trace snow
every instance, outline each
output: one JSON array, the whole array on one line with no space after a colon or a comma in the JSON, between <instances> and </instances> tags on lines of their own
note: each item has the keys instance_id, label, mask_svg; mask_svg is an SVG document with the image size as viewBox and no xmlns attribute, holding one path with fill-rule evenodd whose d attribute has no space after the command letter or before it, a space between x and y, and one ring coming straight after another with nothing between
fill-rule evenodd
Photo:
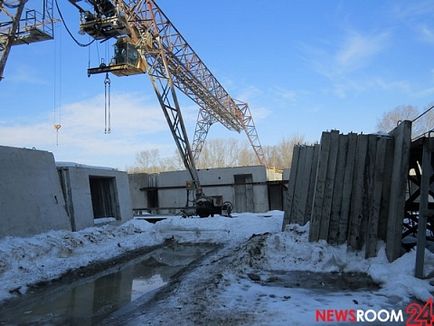
<instances>
[{"instance_id":1,"label":"snow","mask_svg":"<svg viewBox=\"0 0 434 326\"><path fill-rule=\"evenodd\" d=\"M176 295L168 297L140 314L127 324L132 325L144 324L150 320L160 324L178 324L183 325L187 322L207 324L280 325L316 325L315 310L335 309L388 310L388 311L402 309L414 298L425 300L432 296L434 289L426 280L418 280L414 276L415 251L410 252L392 263L388 263L384 251L384 246L380 248L378 257L365 260L360 253L351 250L345 246L331 246L324 242L308 243L309 226L290 225L285 232L276 231L271 234L255 237L246 242L230 241L220 253L204 261L201 265L186 276L176 290ZM267 282L266 277L277 271L328 272L365 272L381 285L378 289L362 286L358 289L350 289L337 286L334 290L311 287L304 283L297 287L286 287ZM434 254L426 252L426 272L434 269ZM261 281L253 280L250 276L253 272Z\"/></svg>"},{"instance_id":2,"label":"snow","mask_svg":"<svg viewBox=\"0 0 434 326\"><path fill-rule=\"evenodd\" d=\"M155 224L148 223L144 220L132 220L120 226L108 225L91 227L77 232L61 231L52 231L28 238L12 237L7 237L0 240L0 301L11 297L14 293L25 293L29 285L58 278L69 271L97 262L112 259L129 251L144 247L163 243L165 239L173 238L181 242L213 242L218 243L237 242L246 239L254 233L269 232L275 232L279 229L282 222L282 214L275 211L273 217L261 217L251 213L239 214L237 218L217 217L205 219L195 218L185 218L174 216Z\"/></svg>"},{"instance_id":3,"label":"snow","mask_svg":"<svg viewBox=\"0 0 434 326\"><path fill-rule=\"evenodd\" d=\"M390 264L387 260L382 243L376 258L364 259L362 253L353 251L345 245L333 246L323 241L308 243L309 226L289 225L284 232L280 232L283 216L281 211L273 211L266 214L242 213L231 218L218 216L204 219L173 216L154 224L149 223L142 219L132 220L120 226L112 225L95 226L78 232L54 231L28 238L10 237L0 240L0 300L6 299L17 293L25 293L28 286L38 282L52 280L71 270L97 262L111 259L132 250L162 243L167 239L173 239L185 243L219 243L223 245L222 249L207 259L182 279L174 295L155 305L144 316L135 318L131 324L139 324L151 318L171 324L202 317L204 322L237 322L247 324L275 324L297 325L314 323L313 310L318 309L401 309L414 297L424 301L431 297L434 289L427 280L421 280L414 277L415 249ZM377 289L352 290L337 288L332 291L307 287L289 288L271 283L266 285L247 276L253 273L263 280L277 271L323 272L360 272L368 274L381 286ZM425 272L434 271L434 254L427 250L425 258Z\"/></svg>"},{"instance_id":4,"label":"snow","mask_svg":"<svg viewBox=\"0 0 434 326\"><path fill-rule=\"evenodd\" d=\"M78 232L60 231L52 231L29 238L9 237L0 240L0 301L12 296L11 291L22 293L26 292L26 286L42 281L48 281L59 277L68 271L82 267L98 261L109 259L135 249L156 244L162 241L152 230L152 224L143 221L139 223L132 221L120 226L105 225L100 227L92 227Z\"/></svg>"},{"instance_id":5,"label":"snow","mask_svg":"<svg viewBox=\"0 0 434 326\"><path fill-rule=\"evenodd\" d=\"M107 170L114 171L118 171L118 169L110 167L100 166L96 166L81 164L73 162L56 161L56 167L64 168L68 167L85 168L94 169Z\"/></svg>"},{"instance_id":6,"label":"snow","mask_svg":"<svg viewBox=\"0 0 434 326\"><path fill-rule=\"evenodd\" d=\"M116 218L112 217L104 217L102 218L98 218L94 219L94 225L108 224L109 223L116 222Z\"/></svg>"},{"instance_id":7,"label":"snow","mask_svg":"<svg viewBox=\"0 0 434 326\"><path fill-rule=\"evenodd\" d=\"M404 300L410 297L414 297L424 301L431 297L434 289L426 280L421 280L414 277L414 271L416 255L415 249L391 263L387 260L384 244L381 244L377 256L369 259L363 259L363 252L353 251L345 245L337 246L331 246L322 240L318 242L308 242L308 233L309 224L304 226L294 225L287 226L287 232L276 234L267 239L264 256L264 262L261 267L265 269L276 270L292 270L322 272L364 272L371 276L373 280L382 285L381 294L399 296ZM426 249L425 256L425 271L434 271L434 254ZM281 253L292 253L285 256Z\"/></svg>"},{"instance_id":8,"label":"snow","mask_svg":"<svg viewBox=\"0 0 434 326\"><path fill-rule=\"evenodd\" d=\"M250 213L236 214L231 218L220 216L202 219L198 218L194 218L170 217L156 224L155 229L167 238L173 237L180 242L205 242L228 243L238 243L243 240L247 239L254 234L269 232L277 232L281 229L283 213L279 211L272 211L267 214L256 214Z\"/></svg>"}]
</instances>

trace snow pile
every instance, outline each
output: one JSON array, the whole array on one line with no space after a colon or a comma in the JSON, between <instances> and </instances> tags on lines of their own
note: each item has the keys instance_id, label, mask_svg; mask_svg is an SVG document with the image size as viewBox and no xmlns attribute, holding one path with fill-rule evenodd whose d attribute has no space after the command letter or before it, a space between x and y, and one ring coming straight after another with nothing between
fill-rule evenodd
<instances>
[{"instance_id":1,"label":"snow pile","mask_svg":"<svg viewBox=\"0 0 434 326\"><path fill-rule=\"evenodd\" d=\"M236 243L247 239L254 234L269 232L278 232L281 228L283 216L283 212L279 211L272 211L265 214L259 214L247 213L237 214L232 218L218 216L211 218L187 218L177 217L169 218L160 222L155 225L155 230L166 238L174 238L180 242L207 242L230 243Z\"/></svg>"},{"instance_id":2,"label":"snow pile","mask_svg":"<svg viewBox=\"0 0 434 326\"><path fill-rule=\"evenodd\" d=\"M69 271L98 262L109 260L133 250L163 243L165 239L173 238L179 242L206 242L223 243L243 241L253 234L268 231L274 232L279 230L282 223L283 213L276 211L265 215L248 213L240 214L233 218L219 217L201 219L194 218L171 217L156 224L149 223L144 220L132 220L120 226L105 225L88 228L77 232L61 231L53 231L27 238L7 237L0 240L0 301L19 293L25 293L28 286L43 281L48 281L58 278Z\"/></svg>"},{"instance_id":3,"label":"snow pile","mask_svg":"<svg viewBox=\"0 0 434 326\"><path fill-rule=\"evenodd\" d=\"M152 231L153 224L142 221L131 221L118 227L109 225L89 228L78 232L60 231L53 231L27 238L7 237L0 241L0 300L10 297L12 292L19 293L26 293L26 286L35 283L54 279L71 270L86 266L92 263L110 259L132 250L162 242L161 238Z\"/></svg>"},{"instance_id":4,"label":"snow pile","mask_svg":"<svg viewBox=\"0 0 434 326\"><path fill-rule=\"evenodd\" d=\"M430 285L428 280L421 280L414 277L414 270L416 255L415 249L391 263L388 262L385 252L385 246L381 245L377 256L369 259L363 259L363 252L353 251L345 245L337 246L328 245L325 241L313 242L308 242L309 225L302 226L296 225L290 225L285 232L269 235L264 240L263 247L260 254L261 258L257 259L254 267L266 270L301 271L320 272L364 272L371 276L373 280L382 286L378 293L388 296L396 296L404 300L414 297L425 301L431 297L434 287ZM425 254L425 272L434 271L434 254L427 250Z\"/></svg>"},{"instance_id":5,"label":"snow pile","mask_svg":"<svg viewBox=\"0 0 434 326\"><path fill-rule=\"evenodd\" d=\"M422 280L414 277L414 272L416 257L416 251L413 250L399 258L392 263L388 262L384 248L382 248L377 257L369 259L369 266L367 272L374 280L382 285L381 292L388 296L395 295L404 299L413 296L420 300L427 301L428 299L433 297L434 287L429 284L429 280ZM425 272L430 272L434 271L434 254L426 249L425 254Z\"/></svg>"},{"instance_id":6,"label":"snow pile","mask_svg":"<svg viewBox=\"0 0 434 326\"><path fill-rule=\"evenodd\" d=\"M302 226L294 224L288 226L285 232L269 236L266 240L264 248L264 253L263 268L275 270L298 271L325 272L348 272L365 271L368 266L368 261L364 259L364 252L353 251L344 244L339 246L333 246L322 240L315 242L308 242L309 228L309 224Z\"/></svg>"},{"instance_id":7,"label":"snow pile","mask_svg":"<svg viewBox=\"0 0 434 326\"><path fill-rule=\"evenodd\" d=\"M369 308L374 301L377 308L391 303L385 301L393 297L405 302L414 297L424 300L428 299L434 289L427 281L414 278L415 251L408 253L392 263L388 263L383 246L380 250L378 256L370 259L363 259L363 253L352 251L344 245L332 246L323 241L312 243L308 241L309 226L290 225L285 232L280 232L283 216L282 212L274 211L266 214L257 214L245 213L229 218L219 216L205 219L172 217L153 225L143 220L132 220L120 226L106 225L86 229L78 232L54 231L28 238L9 237L0 240L0 301L9 297L16 293L24 293L27 286L43 281L53 280L72 270L98 262L112 259L132 250L163 243L165 239L174 239L180 242L196 243L201 242L222 243L226 245L221 254L226 260L216 264L216 256L203 271L203 275L213 280L221 278L220 284L226 284L220 288L221 310L230 307L229 298L234 297L234 313L241 306L249 313L256 308L251 306L251 300L257 300L258 304L272 315L282 309L286 311L291 301L303 300L312 307L348 307L348 293L338 292L322 294L305 289L287 289L283 287L265 286L253 281L248 274L252 272L265 274L276 271L345 272L365 272L381 285L380 289L373 292L357 292L357 301L360 307ZM434 254L426 252L426 272L434 270ZM200 273L201 267L187 279L195 279ZM301 305L299 308L300 322L306 306ZM281 322L292 320L288 314L283 314ZM191 300L191 292L186 292L186 300ZM316 299L306 301L313 292ZM272 303L265 300L266 296L272 298ZM197 286L190 283L189 288ZM251 237L255 234L263 234L258 236Z\"/></svg>"}]
</instances>

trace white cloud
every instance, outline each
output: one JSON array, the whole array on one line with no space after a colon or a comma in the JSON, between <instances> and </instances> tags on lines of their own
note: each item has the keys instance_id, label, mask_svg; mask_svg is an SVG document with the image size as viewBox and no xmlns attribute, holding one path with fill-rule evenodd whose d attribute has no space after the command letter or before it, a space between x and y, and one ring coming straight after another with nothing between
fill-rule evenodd
<instances>
[{"instance_id":1,"label":"white cloud","mask_svg":"<svg viewBox=\"0 0 434 326\"><path fill-rule=\"evenodd\" d=\"M340 44L334 45L327 43L321 42L321 46L309 44L300 44L300 50L303 54L303 58L310 67L318 73L331 80L346 76L369 65L373 61L375 57L381 53L387 48L389 37L389 33L386 32L374 34L363 34L353 31L345 31L346 36L341 40Z\"/></svg>"},{"instance_id":2,"label":"white cloud","mask_svg":"<svg viewBox=\"0 0 434 326\"><path fill-rule=\"evenodd\" d=\"M400 19L411 20L418 19L422 16L428 15L431 16L434 14L434 2L430 0L426 0L424 1L406 1L396 4L393 8L392 12L396 18Z\"/></svg>"},{"instance_id":3,"label":"white cloud","mask_svg":"<svg viewBox=\"0 0 434 326\"><path fill-rule=\"evenodd\" d=\"M245 87L237 92L237 94L236 99L244 102L248 102L254 99L263 95L263 91L257 87L255 86L250 85L250 86Z\"/></svg>"},{"instance_id":4,"label":"white cloud","mask_svg":"<svg viewBox=\"0 0 434 326\"><path fill-rule=\"evenodd\" d=\"M155 105L149 105L143 99L135 94L113 94L112 99L111 111L112 131L110 135L104 135L104 104L103 95L67 105L62 110L62 127L59 132L60 146L55 147L56 135L48 113L46 119L27 123L15 123L11 121L0 125L0 138L5 145L20 147L35 147L39 149L44 149L54 152L56 159L64 161L75 161L80 163L104 165L122 168L133 163L137 152L144 149L159 148L165 150L174 149L169 129L160 108ZM159 136L163 135L164 141ZM29 117L29 121L33 120Z\"/></svg>"},{"instance_id":5,"label":"white cloud","mask_svg":"<svg viewBox=\"0 0 434 326\"><path fill-rule=\"evenodd\" d=\"M434 42L434 29L433 29L428 26L424 24L420 24L419 26L418 24L417 30L420 39L425 42L433 44Z\"/></svg>"},{"instance_id":6,"label":"white cloud","mask_svg":"<svg viewBox=\"0 0 434 326\"><path fill-rule=\"evenodd\" d=\"M409 91L410 87L407 81L397 80L386 80L380 77L373 75L368 75L360 71L365 68L369 67L378 55L385 51L389 43L390 36L388 32L372 34L363 34L359 32L351 31L346 31L344 39L336 46L326 43L321 47L303 44L300 49L304 54L304 58L307 63L314 71L323 76L329 81L330 86L323 89L324 92L340 98L344 98L350 93L379 89L386 90L392 90Z\"/></svg>"},{"instance_id":7,"label":"white cloud","mask_svg":"<svg viewBox=\"0 0 434 326\"><path fill-rule=\"evenodd\" d=\"M276 96L282 103L289 104L293 104L296 100L297 96L297 92L291 89L284 88L280 87L272 87L271 91L275 97Z\"/></svg>"},{"instance_id":8,"label":"white cloud","mask_svg":"<svg viewBox=\"0 0 434 326\"><path fill-rule=\"evenodd\" d=\"M334 82L330 90L326 91L340 98L345 98L351 93L359 93L367 91L373 91L377 90L388 91L411 92L411 85L407 81L399 80L385 80L379 77L368 77L370 78L356 79L346 78L342 78L338 81Z\"/></svg>"},{"instance_id":9,"label":"white cloud","mask_svg":"<svg viewBox=\"0 0 434 326\"><path fill-rule=\"evenodd\" d=\"M388 37L388 33L382 33L375 35L363 35L359 33L352 33L345 39L344 43L335 55L335 60L338 66L343 70L351 70L359 68L368 63L373 57L381 52L386 46Z\"/></svg>"}]
</instances>

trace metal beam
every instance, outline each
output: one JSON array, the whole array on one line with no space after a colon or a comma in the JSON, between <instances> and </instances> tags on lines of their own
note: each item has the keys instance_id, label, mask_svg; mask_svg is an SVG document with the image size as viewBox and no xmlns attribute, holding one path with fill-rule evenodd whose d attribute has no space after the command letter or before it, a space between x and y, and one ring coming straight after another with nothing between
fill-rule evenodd
<instances>
[{"instance_id":1,"label":"metal beam","mask_svg":"<svg viewBox=\"0 0 434 326\"><path fill-rule=\"evenodd\" d=\"M4 78L3 75L6 63L12 46L15 40L17 32L19 28L20 21L24 8L25 4L28 0L19 0L18 6L14 8L8 7L2 1L0 8L0 12L13 20L8 21L1 24L2 28L0 30L0 81ZM15 9L15 13L11 13L11 9Z\"/></svg>"}]
</instances>

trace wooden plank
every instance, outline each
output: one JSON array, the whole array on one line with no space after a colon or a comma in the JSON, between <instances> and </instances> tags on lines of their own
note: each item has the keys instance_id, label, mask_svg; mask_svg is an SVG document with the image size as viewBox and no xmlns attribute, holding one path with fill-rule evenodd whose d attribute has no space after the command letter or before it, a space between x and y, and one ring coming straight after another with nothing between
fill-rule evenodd
<instances>
[{"instance_id":1,"label":"wooden plank","mask_svg":"<svg viewBox=\"0 0 434 326\"><path fill-rule=\"evenodd\" d=\"M349 222L349 227L348 244L354 249L362 249L359 247L360 233L360 229L363 216L362 212L363 208L364 182L365 163L367 151L368 143L368 136L359 134L357 144L356 158L353 182L353 191L351 201L350 215Z\"/></svg>"},{"instance_id":2,"label":"wooden plank","mask_svg":"<svg viewBox=\"0 0 434 326\"><path fill-rule=\"evenodd\" d=\"M377 249L378 229L381 205L384 176L384 171L386 156L386 148L388 139L384 137L380 137L377 141L377 145L375 157L374 174L373 178L372 191L369 204L370 204L366 237L365 240L366 245L365 248L365 258L373 257L377 255Z\"/></svg>"},{"instance_id":3,"label":"wooden plank","mask_svg":"<svg viewBox=\"0 0 434 326\"><path fill-rule=\"evenodd\" d=\"M327 173L324 191L323 204L320 225L319 239L327 240L328 237L331 212L333 196L333 192L335 181L336 169L338 153L339 145L339 131L333 130L331 133L330 147L330 151L327 169Z\"/></svg>"},{"instance_id":4,"label":"wooden plank","mask_svg":"<svg viewBox=\"0 0 434 326\"><path fill-rule=\"evenodd\" d=\"M304 157L304 161L302 165L302 170L299 178L300 182L299 186L296 187L296 191L297 191L295 195L298 200L297 206L295 207L296 211L295 215L297 223L301 225L305 224L306 216L307 200L309 188L309 184L314 150L313 146L306 146L302 149L305 153Z\"/></svg>"},{"instance_id":5,"label":"wooden plank","mask_svg":"<svg viewBox=\"0 0 434 326\"><path fill-rule=\"evenodd\" d=\"M303 224L307 223L311 219L313 200L315 188L315 184L317 173L318 165L318 161L320 150L320 145L315 143L314 148L314 153L311 167L311 171L309 184L309 188L307 200L306 215L306 219L305 219Z\"/></svg>"},{"instance_id":6,"label":"wooden plank","mask_svg":"<svg viewBox=\"0 0 434 326\"><path fill-rule=\"evenodd\" d=\"M401 253L401 240L402 224L404 216L405 203L406 187L408 176L410 150L411 136L411 121L404 121L389 134L394 137L394 148L393 163L390 196L388 221L387 222L386 247L386 254L389 261L393 261L399 257Z\"/></svg>"},{"instance_id":7,"label":"wooden plank","mask_svg":"<svg viewBox=\"0 0 434 326\"><path fill-rule=\"evenodd\" d=\"M309 241L318 241L319 235L320 222L322 211L325 184L327 173L328 162L330 146L330 132L323 132L321 139L320 150L317 173L317 178L316 178L312 212L311 219L310 229L309 234Z\"/></svg>"},{"instance_id":8,"label":"wooden plank","mask_svg":"<svg viewBox=\"0 0 434 326\"><path fill-rule=\"evenodd\" d=\"M348 136L348 147L346 163L344 175L343 190L341 210L339 222L339 228L337 238L337 243L342 244L347 241L350 210L351 204L351 198L353 190L353 180L358 137L356 133L350 133Z\"/></svg>"},{"instance_id":9,"label":"wooden plank","mask_svg":"<svg viewBox=\"0 0 434 326\"><path fill-rule=\"evenodd\" d=\"M335 183L333 191L333 196L331 212L328 238L328 242L333 244L337 243L338 238L339 227L339 223L341 211L343 192L344 177L345 173L346 160L348 149L348 135L340 135L339 138L339 145L335 179Z\"/></svg>"},{"instance_id":10,"label":"wooden plank","mask_svg":"<svg viewBox=\"0 0 434 326\"><path fill-rule=\"evenodd\" d=\"M385 158L386 156L384 171L384 175L382 196L379 221L378 228L378 238L386 242L387 227L387 223L389 211L390 195L393 164L394 142L392 137L388 137L386 144L386 149Z\"/></svg>"},{"instance_id":11,"label":"wooden plank","mask_svg":"<svg viewBox=\"0 0 434 326\"><path fill-rule=\"evenodd\" d=\"M286 209L284 215L284 217L282 227L282 231L284 231L286 224L287 226L290 222L292 213L293 199L296 180L296 173L297 169L300 147L301 146L297 145L293 147L293 153L291 165L290 170L290 174L288 184L288 189L286 199Z\"/></svg>"}]
</instances>

